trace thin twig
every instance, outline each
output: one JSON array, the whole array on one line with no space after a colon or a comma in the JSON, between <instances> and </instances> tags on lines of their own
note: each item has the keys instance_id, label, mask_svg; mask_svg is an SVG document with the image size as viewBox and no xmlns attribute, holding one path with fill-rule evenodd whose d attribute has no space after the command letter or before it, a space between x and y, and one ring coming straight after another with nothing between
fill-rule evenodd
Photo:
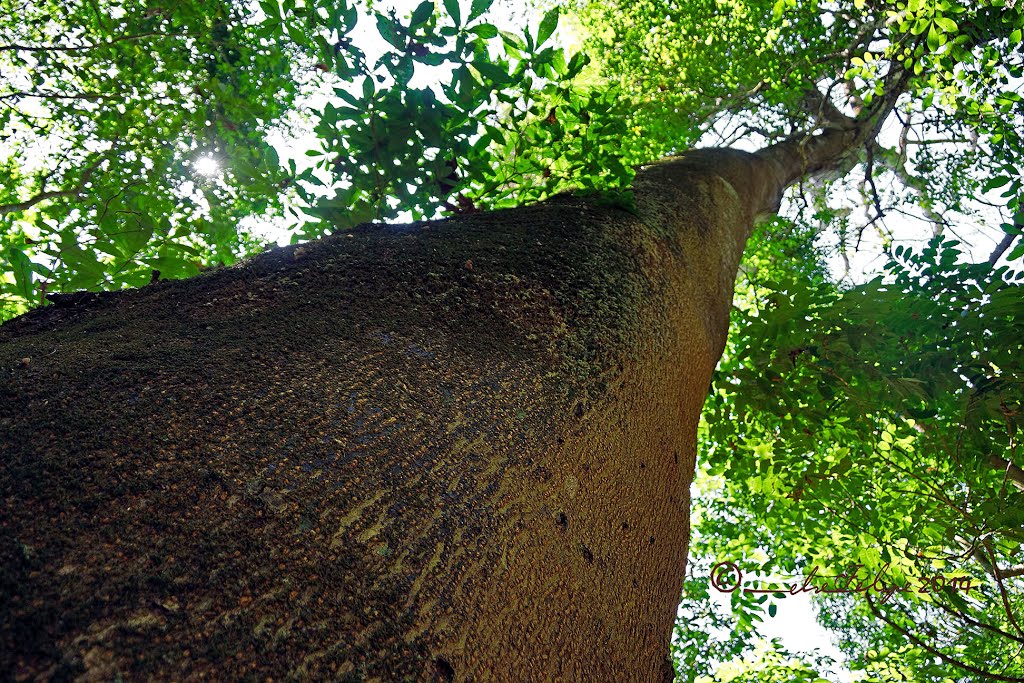
<instances>
[{"instance_id":1,"label":"thin twig","mask_svg":"<svg viewBox=\"0 0 1024 683\"><path fill-rule=\"evenodd\" d=\"M939 601L934 599L932 604L955 617L975 627L990 631L998 635L1007 639L1024 644L1024 639L1011 633L1006 632L999 628L975 619L957 610L951 608Z\"/></svg>"},{"instance_id":2,"label":"thin twig","mask_svg":"<svg viewBox=\"0 0 1024 683\"><path fill-rule=\"evenodd\" d=\"M874 207L879 217L884 217L884 212L880 200L878 191L873 178L874 155L873 150L874 145L870 142L866 146L866 160L865 178L870 188Z\"/></svg>"},{"instance_id":3,"label":"thin twig","mask_svg":"<svg viewBox=\"0 0 1024 683\"><path fill-rule=\"evenodd\" d=\"M996 557L990 541L986 538L983 542L983 546L989 554L991 564L994 570L994 576L998 586L1003 607L1008 620L1018 633L1024 636L1024 632L1019 625L1013 612L1003 580L1003 575L998 565L998 561Z\"/></svg>"},{"instance_id":4,"label":"thin twig","mask_svg":"<svg viewBox=\"0 0 1024 683\"><path fill-rule=\"evenodd\" d=\"M43 191L24 201L12 204L0 205L0 216L26 210L39 203L54 198L72 196L77 196L84 190L92 175L104 159L101 157L83 172L80 182L74 187L63 190L55 190Z\"/></svg>"},{"instance_id":5,"label":"thin twig","mask_svg":"<svg viewBox=\"0 0 1024 683\"><path fill-rule=\"evenodd\" d=\"M980 676L988 680L1003 681L1010 683L1024 683L1024 678L1003 676L990 671L983 670L956 659L927 644L904 628L896 624L883 614L871 599L870 592L865 592L865 598L870 609L875 616L890 626L916 645L946 662L963 670Z\"/></svg>"}]
</instances>

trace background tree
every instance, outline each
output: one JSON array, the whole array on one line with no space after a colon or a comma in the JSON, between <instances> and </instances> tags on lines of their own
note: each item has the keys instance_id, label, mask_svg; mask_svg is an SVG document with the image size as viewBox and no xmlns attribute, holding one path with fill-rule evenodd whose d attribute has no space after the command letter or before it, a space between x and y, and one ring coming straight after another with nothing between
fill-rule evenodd
<instances>
[{"instance_id":1,"label":"background tree","mask_svg":"<svg viewBox=\"0 0 1024 683\"><path fill-rule=\"evenodd\" d=\"M528 32L501 30L482 1L466 5L421 3L408 14L340 5L172 6L84 5L65 15L27 7L9 15L0 54L19 77L2 96L8 199L4 200L7 311L19 311L57 290L113 288L183 275L256 247L235 227L238 217L291 204L297 240L345 230L365 220L469 213L542 199L568 189L597 194L598 204L627 207L634 166L702 142L757 147L785 141L805 157L778 156L794 174L815 173L784 206L784 219L761 228L743 268L735 331L707 406L705 473L716 478L695 534L697 556L745 560L771 548L772 569L796 576L813 565L887 567L897 579L915 574L925 560L944 576L971 576L985 596L964 596L949 588L884 606L855 598L827 604L824 619L842 631L855 668L911 672L920 680L1019 678L1020 476L1015 445L1020 386L1018 261L1020 223L1020 12L1001 3L854 2L600 3L549 10ZM334 95L313 117L314 167L278 163L264 136L306 82ZM739 629L702 665L683 648L686 679L712 672L716 660L755 653L763 664L778 651L755 651L748 635L763 605L736 597ZM822 263L833 253L850 264L872 244L888 265L879 280L834 283ZM567 55L552 43L561 11L572 13L584 41L581 55ZM989 226L994 248L962 257L957 235L964 225ZM200 183L183 168L211 149L231 173ZM920 218L931 242L906 248L892 218L904 213ZM679 643L707 642L706 622L679 630ZM429 67L440 85L414 87ZM367 26L381 46L362 46ZM45 149L57 150L44 165L36 160ZM823 152L822 140L843 140Z\"/></svg>"},{"instance_id":2,"label":"background tree","mask_svg":"<svg viewBox=\"0 0 1024 683\"><path fill-rule=\"evenodd\" d=\"M212 263L229 263L247 250L250 238L237 225L247 215L280 212L288 178L265 134L291 110L309 54L289 45L288 30L301 37L297 23L287 23L240 2L24 2L5 0L0 8L0 68L5 73L0 89L0 218L5 276L0 294L5 316L43 302L46 293L143 285L157 277L185 277ZM223 168L214 179L196 171L204 161Z\"/></svg>"}]
</instances>

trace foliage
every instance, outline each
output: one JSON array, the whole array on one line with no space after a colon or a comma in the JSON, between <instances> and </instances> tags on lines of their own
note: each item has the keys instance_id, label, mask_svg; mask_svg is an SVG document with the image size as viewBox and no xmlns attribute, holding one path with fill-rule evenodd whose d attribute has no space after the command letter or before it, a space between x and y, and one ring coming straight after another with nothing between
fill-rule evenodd
<instances>
[{"instance_id":1,"label":"foliage","mask_svg":"<svg viewBox=\"0 0 1024 683\"><path fill-rule=\"evenodd\" d=\"M372 12L385 51L372 63L359 54L350 60L339 55L326 66L338 76L332 85L341 102L327 104L316 128L320 148L307 152L319 162L299 175L301 195L317 214L330 220L306 223L304 236L342 229L368 219L393 219L408 211L414 218L433 217L441 206L455 213L527 203L567 189L594 191L623 186L633 175L621 162L615 146L626 132L614 97L607 91L584 90L573 84L589 61L583 53L570 56L550 43L560 15L557 7L544 15L535 29L516 35L483 20L490 2L474 2L466 17L455 0L445 3L445 13L424 0L405 21L392 13ZM431 66L440 86L411 87L415 75Z\"/></svg>"},{"instance_id":2,"label":"foliage","mask_svg":"<svg viewBox=\"0 0 1024 683\"><path fill-rule=\"evenodd\" d=\"M273 148L264 141L268 126L287 112L297 90L291 72L293 50L281 46L282 28L240 3L182 1L167 4L127 1L27 2L1 0L0 11L0 67L6 76L0 86L0 249L6 275L0 284L3 306L8 312L39 303L47 291L143 285L158 271L165 277L187 277L209 262L228 262L250 248L249 239L235 229L240 218L281 206L280 189L286 182ZM202 155L216 156L227 169L222 181L199 179L189 167Z\"/></svg>"},{"instance_id":3,"label":"foliage","mask_svg":"<svg viewBox=\"0 0 1024 683\"><path fill-rule=\"evenodd\" d=\"M214 264L225 264L261 246L237 226L245 216L285 217L299 240L375 219L435 217L440 210L464 212L528 202L571 188L597 192L625 186L633 175L617 153L617 142L626 132L613 91L576 88L573 82L589 61L582 53L569 57L551 42L560 11L549 11L534 29L516 35L484 20L490 1L475 0L466 13L457 0L446 0L442 12L429 1L419 3L408 17L350 4L265 0L258 5L232 2L163 4L111 0L105 3L11 7L0 24L0 67L17 74L0 94L0 179L0 243L4 260L0 291L6 316L44 302L46 293L142 285L159 278L182 277ZM312 165L282 164L268 134L303 113L313 119ZM206 179L194 169L211 158L224 172ZM435 87L412 85L424 73L440 82ZM302 110L323 98L319 111Z\"/></svg>"},{"instance_id":4,"label":"foliage","mask_svg":"<svg viewBox=\"0 0 1024 683\"><path fill-rule=\"evenodd\" d=\"M878 590L852 595L822 596L824 622L836 629L856 668L876 669L879 651L923 681L945 681L955 668L961 680L990 680L992 674L1024 676L1016 649L1022 641L1016 617L1024 606L1021 579L1009 575L1020 562L1024 524L1024 481L1013 469L1024 384L1024 296L1018 284L1024 275L1007 267L962 262L955 241L935 238L920 252L897 247L884 275L846 290L794 268L757 268L758 256L752 257L746 303L735 311L734 334L705 409L705 473L719 482L695 532L696 552L752 566L751 550L770 549L771 557L759 568L790 577L847 572L853 565L867 583L880 573L885 584L909 585L916 590L884 600ZM758 617L762 607L749 601L733 603L740 609L739 626Z\"/></svg>"}]
</instances>

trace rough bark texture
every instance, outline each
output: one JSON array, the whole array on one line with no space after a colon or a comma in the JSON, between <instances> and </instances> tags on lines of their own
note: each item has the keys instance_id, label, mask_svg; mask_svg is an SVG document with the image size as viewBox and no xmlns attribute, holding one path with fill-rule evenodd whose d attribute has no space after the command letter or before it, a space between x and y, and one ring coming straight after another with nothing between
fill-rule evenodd
<instances>
[{"instance_id":1,"label":"rough bark texture","mask_svg":"<svg viewBox=\"0 0 1024 683\"><path fill-rule=\"evenodd\" d=\"M724 344L734 278L746 236L757 214L773 211L789 170L775 157L712 149L645 168L635 181L639 215L568 196L523 209L408 226L367 226L314 243L271 251L246 263L186 281L97 296L33 312L0 328L0 668L17 679L336 679L348 681L669 681L667 647L685 567L689 501L699 411Z\"/></svg>"}]
</instances>

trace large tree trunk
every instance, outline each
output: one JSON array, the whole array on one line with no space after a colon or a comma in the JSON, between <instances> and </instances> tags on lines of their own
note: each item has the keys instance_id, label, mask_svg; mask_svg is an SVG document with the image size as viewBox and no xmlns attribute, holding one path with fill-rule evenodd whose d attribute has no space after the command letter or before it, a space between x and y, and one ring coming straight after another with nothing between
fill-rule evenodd
<instances>
[{"instance_id":1,"label":"large tree trunk","mask_svg":"<svg viewBox=\"0 0 1024 683\"><path fill-rule=\"evenodd\" d=\"M132 680L330 678L353 681L658 681L672 676L666 653L684 571L698 414L725 341L734 278L746 236L757 214L772 211L797 161L711 149L650 166L636 178L637 214L568 196L527 208L405 226L366 226L310 244L273 250L248 262L186 281L73 300L32 313L0 327L0 669L22 679Z\"/></svg>"}]
</instances>

